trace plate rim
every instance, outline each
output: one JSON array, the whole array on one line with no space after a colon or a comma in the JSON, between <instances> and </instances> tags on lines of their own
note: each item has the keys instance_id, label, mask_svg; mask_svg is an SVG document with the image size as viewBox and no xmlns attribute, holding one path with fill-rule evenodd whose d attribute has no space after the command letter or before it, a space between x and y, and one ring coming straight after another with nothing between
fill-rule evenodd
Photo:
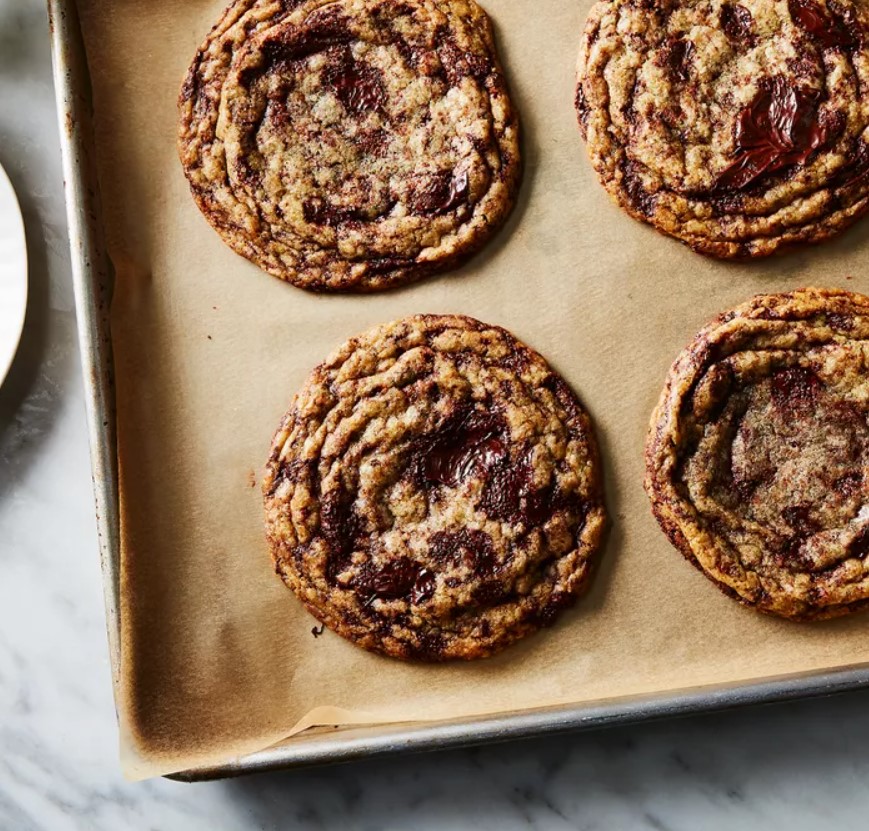
<instances>
[{"instance_id":1,"label":"plate rim","mask_svg":"<svg viewBox=\"0 0 869 831\"><path fill-rule=\"evenodd\" d=\"M23 332L29 297L29 265L27 247L27 238L19 199L10 178L0 163L0 204L3 200L2 192L7 191L11 207L9 220L14 229L10 236L17 236L20 241L23 260L23 273L21 277L23 284L23 294L21 307L18 311L17 324L14 317L11 318L12 339L10 344L8 357L0 352L0 387L5 381L17 354Z\"/></svg>"}]
</instances>

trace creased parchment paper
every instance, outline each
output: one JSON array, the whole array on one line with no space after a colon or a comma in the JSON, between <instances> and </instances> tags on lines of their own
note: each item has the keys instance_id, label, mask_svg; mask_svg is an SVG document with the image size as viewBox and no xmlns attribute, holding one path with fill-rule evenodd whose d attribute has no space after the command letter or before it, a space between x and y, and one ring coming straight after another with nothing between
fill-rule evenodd
<instances>
[{"instance_id":1,"label":"creased parchment paper","mask_svg":"<svg viewBox=\"0 0 869 831\"><path fill-rule=\"evenodd\" d=\"M281 283L230 252L193 204L175 152L176 95L193 52L222 11L224 0L79 0L93 83L104 217L117 279L111 326L116 357L123 524L121 722L123 763L129 777L140 778L210 764L265 747L308 725L431 720L601 699L841 666L869 660L869 614L821 624L795 624L762 616L725 598L674 551L652 518L641 486L646 423L671 361L696 330L714 314L757 293L813 284L869 291L869 220L834 243L764 263L733 265L708 261L621 214L594 180L576 125L572 103L575 54L590 0L486 0L523 123L526 176L518 208L505 231L470 265L451 275L374 296L318 297ZM264 540L259 479L274 429L308 371L344 339L382 321L418 312L463 312L506 327L546 356L578 392L596 421L605 460L612 527L592 593L554 627L485 662L416 667L368 654L328 632L315 640L312 619L274 574Z\"/></svg>"}]
</instances>

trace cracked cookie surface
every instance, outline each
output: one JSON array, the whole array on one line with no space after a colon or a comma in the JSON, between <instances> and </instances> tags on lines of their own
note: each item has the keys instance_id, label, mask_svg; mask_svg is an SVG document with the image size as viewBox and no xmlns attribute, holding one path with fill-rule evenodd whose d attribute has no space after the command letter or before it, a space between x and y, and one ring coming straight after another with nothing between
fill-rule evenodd
<instances>
[{"instance_id":1,"label":"cracked cookie surface","mask_svg":"<svg viewBox=\"0 0 869 831\"><path fill-rule=\"evenodd\" d=\"M197 53L180 94L179 152L193 195L206 218L233 249L273 275L307 289L323 291L370 291L389 287L459 264L482 246L503 223L513 204L520 177L518 122L495 51L490 21L474 0L238 0L229 7Z\"/></svg>"},{"instance_id":2,"label":"cracked cookie surface","mask_svg":"<svg viewBox=\"0 0 869 831\"><path fill-rule=\"evenodd\" d=\"M551 622L587 587L605 523L600 466L589 417L569 388L538 354L503 330L466 317L421 315L383 325L347 342L311 374L277 432L263 485L267 532L278 574L322 623L364 648L400 658L433 661L485 657Z\"/></svg>"},{"instance_id":3,"label":"cracked cookie surface","mask_svg":"<svg viewBox=\"0 0 869 831\"><path fill-rule=\"evenodd\" d=\"M729 595L760 610L795 619L834 617L862 608L869 602L869 356L869 297L838 290L807 289L785 294L758 297L719 318L702 330L673 366L652 421L646 449L646 486L656 517L675 546Z\"/></svg>"},{"instance_id":4,"label":"cracked cookie surface","mask_svg":"<svg viewBox=\"0 0 869 831\"><path fill-rule=\"evenodd\" d=\"M682 241L700 253L720 258L758 258L791 246L822 241L846 229L869 208L869 38L869 6L856 0L605 0L596 4L589 15L580 49L576 103L580 125L594 169L607 191L629 214Z\"/></svg>"}]
</instances>

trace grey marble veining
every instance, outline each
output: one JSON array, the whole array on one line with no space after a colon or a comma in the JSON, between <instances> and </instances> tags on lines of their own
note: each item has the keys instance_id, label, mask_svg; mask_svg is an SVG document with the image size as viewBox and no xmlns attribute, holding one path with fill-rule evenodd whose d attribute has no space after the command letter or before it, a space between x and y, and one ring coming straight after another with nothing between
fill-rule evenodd
<instances>
[{"instance_id":1,"label":"grey marble veining","mask_svg":"<svg viewBox=\"0 0 869 831\"><path fill-rule=\"evenodd\" d=\"M31 297L24 339L10 377L0 391L0 830L224 829L500 829L674 829L865 829L869 823L869 694L547 740L218 783L187 785L162 780L130 785L119 773L90 485L83 402L77 355L45 12L41 0L0 0L0 158L19 194L25 214L31 270Z\"/></svg>"}]
</instances>

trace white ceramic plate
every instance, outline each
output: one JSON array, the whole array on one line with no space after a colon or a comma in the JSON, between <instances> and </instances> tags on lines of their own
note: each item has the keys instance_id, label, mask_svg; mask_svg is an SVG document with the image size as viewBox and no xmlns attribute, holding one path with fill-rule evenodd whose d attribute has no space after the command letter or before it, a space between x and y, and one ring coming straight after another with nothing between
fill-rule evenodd
<instances>
[{"instance_id":1,"label":"white ceramic plate","mask_svg":"<svg viewBox=\"0 0 869 831\"><path fill-rule=\"evenodd\" d=\"M0 166L0 384L2 384L10 367L22 333L27 301L27 257L23 222L16 197L5 171Z\"/></svg>"}]
</instances>

